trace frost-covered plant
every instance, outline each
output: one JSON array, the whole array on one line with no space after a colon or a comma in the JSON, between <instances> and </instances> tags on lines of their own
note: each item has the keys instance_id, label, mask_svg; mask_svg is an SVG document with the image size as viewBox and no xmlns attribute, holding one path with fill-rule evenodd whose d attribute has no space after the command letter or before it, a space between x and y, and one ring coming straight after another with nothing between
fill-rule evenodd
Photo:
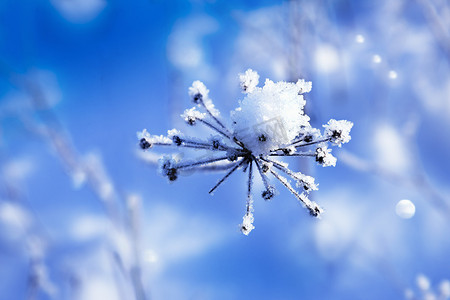
<instances>
[{"instance_id":1,"label":"frost-covered plant","mask_svg":"<svg viewBox=\"0 0 450 300\"><path fill-rule=\"evenodd\" d=\"M187 136L175 129L169 130L167 136L150 135L146 129L137 133L141 149L147 150L155 146L170 146L184 148L202 149L211 151L211 156L190 160L180 160L172 155L167 155L160 159L159 172L171 181L175 181L181 173L187 170L206 170L217 169L228 171L208 193L213 193L232 173L241 168L248 174L246 211L240 229L247 236L254 227L252 189L254 164L264 185L261 195L263 199L270 200L275 196L276 190L269 180L269 174L282 183L309 211L312 216L319 217L323 210L318 204L308 198L309 191L318 189L313 177L289 170L287 163L276 160L274 157L313 157L316 162L324 167L336 165L336 159L327 147L327 143L340 146L350 140L349 134L353 124L345 120L337 121L333 119L323 126L325 129L323 134L309 123L310 118L304 113L305 100L302 94L310 92L313 84L304 80L299 80L295 83L285 82L276 82L266 79L263 87L258 87L259 75L250 69L240 76L242 92L246 95L240 102L238 108L231 112L232 128L227 127L219 118L219 112L214 106L209 96L209 91L202 82L196 80L189 89L189 95L196 106L187 110L181 115L188 125L195 126L203 124L215 132L207 141ZM279 173L283 173L293 179L298 190L294 188L289 180Z\"/></svg>"}]
</instances>

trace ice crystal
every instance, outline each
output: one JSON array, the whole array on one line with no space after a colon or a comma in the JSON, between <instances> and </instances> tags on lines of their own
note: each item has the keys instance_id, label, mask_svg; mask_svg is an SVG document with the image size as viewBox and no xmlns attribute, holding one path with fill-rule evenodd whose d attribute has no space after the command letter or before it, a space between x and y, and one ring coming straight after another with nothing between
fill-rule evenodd
<instances>
[{"instance_id":1,"label":"ice crystal","mask_svg":"<svg viewBox=\"0 0 450 300\"><path fill-rule=\"evenodd\" d=\"M323 210L318 204L308 198L308 192L319 189L313 177L297 172L290 171L288 164L274 159L278 157L313 157L322 167L335 166L336 159L326 145L340 146L350 141L350 131L353 125L350 121L343 120L339 121L332 119L324 126L325 130L323 136L318 129L311 127L309 122L310 118L305 114L304 107L306 103L303 94L311 91L312 83L300 79L295 83L281 81L276 83L266 79L263 87L258 87L259 77L258 73L250 69L239 75L241 88L245 96L239 103L239 107L231 112L232 127L227 126L219 118L219 114L209 97L209 91L202 82L196 80L189 89L189 95L196 106L185 111L181 116L188 125L195 126L201 124L211 129L215 133L205 140L186 136L176 129L169 130L167 137L150 135L145 129L137 134L140 146L144 151L154 146L168 146L178 148L192 148L198 150L208 150L211 154L195 159L179 159L174 156L165 156L160 159L159 172L171 181L175 181L180 174L190 170L225 171L225 175L209 190L210 195L231 175L239 168L248 173L246 211L239 229L247 236L254 228L253 204L252 193L254 164L264 186L261 196L265 200L271 200L277 193L275 187L271 184L269 176L273 177L289 190L309 212L312 216L319 217ZM286 175L294 180L297 190L292 186L289 179L280 174Z\"/></svg>"}]
</instances>

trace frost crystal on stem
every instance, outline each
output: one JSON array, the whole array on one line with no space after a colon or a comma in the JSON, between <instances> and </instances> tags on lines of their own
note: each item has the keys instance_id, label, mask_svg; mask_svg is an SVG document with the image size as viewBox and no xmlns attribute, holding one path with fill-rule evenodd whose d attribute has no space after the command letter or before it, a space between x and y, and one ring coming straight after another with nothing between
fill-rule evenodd
<instances>
[{"instance_id":1,"label":"frost crystal on stem","mask_svg":"<svg viewBox=\"0 0 450 300\"><path fill-rule=\"evenodd\" d=\"M330 138L330 142L337 146L341 147L342 144L345 143L349 142L351 138L350 135L350 131L353 125L353 123L346 120L341 120L339 121L332 119L328 122L328 124L322 126L325 128L325 136L329 137Z\"/></svg>"},{"instance_id":2,"label":"frost crystal on stem","mask_svg":"<svg viewBox=\"0 0 450 300\"><path fill-rule=\"evenodd\" d=\"M309 212L313 217L319 217L323 210L318 204L308 198L309 192L319 189L313 177L297 172L291 171L288 164L273 159L278 156L287 157L313 157L317 163L324 167L336 165L336 159L326 145L340 146L350 141L350 133L353 123L345 120L330 120L324 127L324 135L318 129L311 127L308 116L304 113L305 100L303 94L311 91L312 83L300 79L296 83L284 82L276 82L266 79L263 87L258 87L259 77L258 73L250 69L239 75L241 88L245 96L239 103L239 107L231 112L232 127L227 126L219 117L219 113L209 97L209 91L202 82L196 80L189 89L191 100L196 106L185 111L181 116L189 126L205 126L214 132L208 139L200 139L186 136L176 129L169 130L167 136L152 136L145 129L137 134L140 147L144 150L157 146L169 146L175 148L190 148L209 151L210 155L191 160L180 160L170 156L164 156L160 161L159 172L171 181L175 181L186 170L215 171L227 171L209 191L210 195L237 170L241 169L248 174L246 210L240 228L246 236L254 229L253 202L252 195L254 171L258 173L264 185L261 195L264 200L271 200L277 193L268 176L273 177L289 190ZM291 184L288 178L281 176L280 172L294 180L297 191Z\"/></svg>"},{"instance_id":3,"label":"frost crystal on stem","mask_svg":"<svg viewBox=\"0 0 450 300\"><path fill-rule=\"evenodd\" d=\"M243 93L250 93L254 91L257 86L259 82L259 77L258 73L250 69L248 69L245 73L241 74L239 74L240 84Z\"/></svg>"}]
</instances>

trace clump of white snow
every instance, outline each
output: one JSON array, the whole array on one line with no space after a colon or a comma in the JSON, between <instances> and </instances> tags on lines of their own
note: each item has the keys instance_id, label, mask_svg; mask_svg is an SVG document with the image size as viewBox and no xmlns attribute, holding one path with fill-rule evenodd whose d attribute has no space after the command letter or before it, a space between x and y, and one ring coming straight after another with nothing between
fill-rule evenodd
<instances>
[{"instance_id":1,"label":"clump of white snow","mask_svg":"<svg viewBox=\"0 0 450 300\"><path fill-rule=\"evenodd\" d=\"M253 202L252 195L254 172L258 172L264 186L260 196L265 200L271 200L277 193L275 187L271 184L269 176L273 177L291 192L308 211L313 216L319 218L323 210L318 204L308 198L309 192L319 189L313 177L297 172L290 171L288 163L273 159L277 157L312 157L322 167L336 166L336 159L326 145L340 146L350 141L350 133L353 123L345 120L331 120L324 126L325 130L323 136L320 131L309 124L310 118L304 113L305 100L303 94L311 91L312 84L302 79L295 82L274 82L267 79L262 87L258 87L259 74L249 68L245 73L239 75L241 89L245 96L239 103L239 107L231 112L232 127L230 128L222 121L209 96L209 91L201 81L195 81L189 89L189 95L195 107L187 110L180 116L191 126L202 125L213 131L213 135L206 139L195 138L183 135L176 129L169 130L167 137L150 135L146 130L138 133L139 145L145 151L155 145L198 150L206 150L211 153L194 159L179 160L175 155L165 155L159 162L159 172L170 181L174 181L187 171L223 171L227 173L209 190L210 195L237 170L240 169L248 174L248 181L246 209L240 228L243 234L247 235L254 229ZM280 174L285 174L294 180L299 191L292 186L289 179Z\"/></svg>"},{"instance_id":2,"label":"clump of white snow","mask_svg":"<svg viewBox=\"0 0 450 300\"><path fill-rule=\"evenodd\" d=\"M259 74L256 72L250 69L249 69L244 73L239 74L240 84L241 88L244 93L250 93L254 91L257 86L259 82Z\"/></svg>"},{"instance_id":3,"label":"clump of white snow","mask_svg":"<svg viewBox=\"0 0 450 300\"><path fill-rule=\"evenodd\" d=\"M330 142L334 145L341 147L342 144L347 143L349 142L351 138L350 133L352 126L353 128L353 123L349 121L345 120L339 120L331 119L327 124L322 126L326 129L324 135L329 138L330 138Z\"/></svg>"},{"instance_id":4,"label":"clump of white snow","mask_svg":"<svg viewBox=\"0 0 450 300\"><path fill-rule=\"evenodd\" d=\"M231 113L231 118L233 122L233 130L235 137L243 143L247 149L251 150L254 154L266 154L273 150L287 145L299 135L303 127L309 127L309 118L304 112L304 107L306 103L302 93L310 91L310 83L303 81L298 81L297 83L279 82L275 83L267 78L263 87L256 87L241 101L239 107Z\"/></svg>"}]
</instances>

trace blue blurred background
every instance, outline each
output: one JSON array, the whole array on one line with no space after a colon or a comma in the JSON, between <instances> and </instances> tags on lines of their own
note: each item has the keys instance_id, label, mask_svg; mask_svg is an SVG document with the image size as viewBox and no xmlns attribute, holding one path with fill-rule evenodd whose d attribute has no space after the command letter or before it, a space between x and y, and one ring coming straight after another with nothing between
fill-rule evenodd
<instances>
[{"instance_id":1,"label":"blue blurred background","mask_svg":"<svg viewBox=\"0 0 450 300\"><path fill-rule=\"evenodd\" d=\"M446 299L446 280L450 279L450 138L450 4L444 0L326 0L314 1L134 0L0 0L0 299L405 299ZM310 161L291 160L290 166L315 177L321 188L311 196L326 209L321 220L312 219L291 194L280 187L280 193L271 203L255 197L255 229L247 238L237 230L245 209L245 174L235 174L211 196L207 193L221 175L195 173L170 184L157 174L155 167L139 154L136 133L146 127L152 134L162 134L175 127L196 136L206 136L209 131L185 128L179 115L190 106L187 91L193 80L202 80L210 90L210 95L226 120L241 98L237 74L250 68L258 71L263 79L295 81L300 77L313 82L313 91L306 95L308 113L315 128L333 118L354 121L351 142L333 152L339 158L335 168L323 168ZM415 213L409 220L396 213L396 204L404 198L415 204Z\"/></svg>"}]
</instances>

